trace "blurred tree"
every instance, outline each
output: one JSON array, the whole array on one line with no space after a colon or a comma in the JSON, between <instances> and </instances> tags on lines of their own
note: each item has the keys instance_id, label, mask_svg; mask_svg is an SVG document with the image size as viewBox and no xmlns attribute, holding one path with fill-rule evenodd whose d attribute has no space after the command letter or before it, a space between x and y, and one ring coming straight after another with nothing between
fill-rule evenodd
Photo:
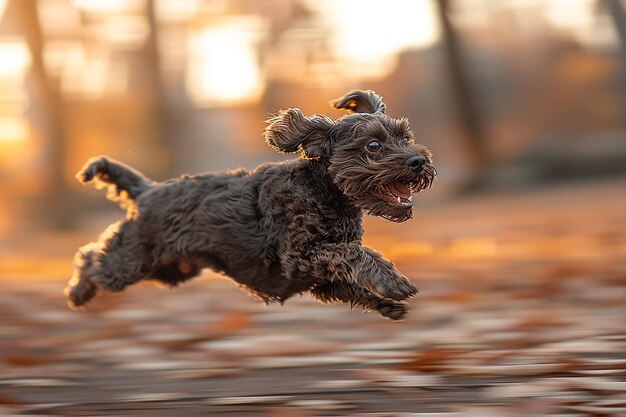
<instances>
[{"instance_id":1,"label":"blurred tree","mask_svg":"<svg viewBox=\"0 0 626 417\"><path fill-rule=\"evenodd\" d=\"M460 133L461 142L470 167L473 171L474 177L469 185L478 185L492 161L484 133L484 129L477 110L477 104L473 96L462 56L461 46L457 32L452 23L449 15L450 11L450 0L436 0L439 21L443 32L443 45L445 50L448 70L448 79L451 90L452 99L457 108L461 132Z\"/></svg>"},{"instance_id":2,"label":"blurred tree","mask_svg":"<svg viewBox=\"0 0 626 417\"><path fill-rule=\"evenodd\" d=\"M161 162L161 171L157 175L167 177L171 175L178 169L179 159L176 153L176 118L163 77L159 45L159 27L156 16L155 0L147 0L145 8L145 16L149 29L146 41L141 51L141 58L146 77L149 99L149 115L150 127L149 132L154 135L154 139L159 150L159 155Z\"/></svg>"},{"instance_id":3,"label":"blurred tree","mask_svg":"<svg viewBox=\"0 0 626 417\"><path fill-rule=\"evenodd\" d=\"M620 0L608 0L608 4L610 12L612 18L617 32L620 39L620 42L622 57L626 63L626 14L624 10L623 6Z\"/></svg>"},{"instance_id":4,"label":"blurred tree","mask_svg":"<svg viewBox=\"0 0 626 417\"><path fill-rule=\"evenodd\" d=\"M620 40L620 47L622 63L622 80L626 80L626 14L622 2L619 0L608 0L609 11L614 24L615 28ZM626 104L625 102L623 110L626 115Z\"/></svg>"},{"instance_id":5,"label":"blurred tree","mask_svg":"<svg viewBox=\"0 0 626 417\"><path fill-rule=\"evenodd\" d=\"M67 139L64 123L64 103L57 83L51 79L44 62L44 51L45 45L38 10L38 0L13 0L11 5L19 22L21 31L28 45L31 57L30 73L34 83L32 102L36 107L41 117L40 131L44 136L47 146L45 155L48 166L48 181L43 197L46 203L39 206L46 210L41 215L50 220L50 226L60 229L69 229L73 224L73 217L71 212L68 208L71 195L69 187L64 178Z\"/></svg>"}]
</instances>

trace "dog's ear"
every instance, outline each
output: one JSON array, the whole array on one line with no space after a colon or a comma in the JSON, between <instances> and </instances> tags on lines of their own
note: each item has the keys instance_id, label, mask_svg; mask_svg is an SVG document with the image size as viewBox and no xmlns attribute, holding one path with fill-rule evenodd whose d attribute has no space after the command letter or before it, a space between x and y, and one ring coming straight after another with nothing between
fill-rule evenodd
<instances>
[{"instance_id":1,"label":"dog's ear","mask_svg":"<svg viewBox=\"0 0 626 417\"><path fill-rule=\"evenodd\" d=\"M267 120L268 125L265 130L264 135L267 143L278 152L285 153L294 153L301 152L307 158L317 158L329 151L328 147L327 134L329 130L334 124L334 120L328 116L322 115L305 116L300 109L296 108L285 110L281 110L274 116Z\"/></svg>"},{"instance_id":2,"label":"dog's ear","mask_svg":"<svg viewBox=\"0 0 626 417\"><path fill-rule=\"evenodd\" d=\"M335 100L331 101L331 106L340 109L344 109L351 113L386 113L386 106L381 96L380 96L371 90L364 91L360 90L354 90Z\"/></svg>"}]
</instances>

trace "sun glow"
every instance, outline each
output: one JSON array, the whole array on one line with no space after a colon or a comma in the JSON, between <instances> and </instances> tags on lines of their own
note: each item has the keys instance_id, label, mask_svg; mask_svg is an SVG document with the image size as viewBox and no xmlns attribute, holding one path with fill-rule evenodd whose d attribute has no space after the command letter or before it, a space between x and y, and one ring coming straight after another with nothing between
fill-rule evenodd
<instances>
[{"instance_id":1,"label":"sun glow","mask_svg":"<svg viewBox=\"0 0 626 417\"><path fill-rule=\"evenodd\" d=\"M21 141L28 137L28 128L26 124L23 120L17 118L7 117L0 117L0 142L9 143Z\"/></svg>"},{"instance_id":2,"label":"sun glow","mask_svg":"<svg viewBox=\"0 0 626 417\"><path fill-rule=\"evenodd\" d=\"M74 4L78 7L86 11L94 13L111 13L124 12L137 11L142 8L144 1L140 0L74 0Z\"/></svg>"},{"instance_id":3,"label":"sun glow","mask_svg":"<svg viewBox=\"0 0 626 417\"><path fill-rule=\"evenodd\" d=\"M187 72L187 86L189 93L197 103L210 105L239 103L252 100L259 97L263 90L263 84L255 45L259 41L261 30L263 26L261 20L251 17L238 17L226 23L211 27L200 32L191 38L189 45L190 62Z\"/></svg>"},{"instance_id":4,"label":"sun glow","mask_svg":"<svg viewBox=\"0 0 626 417\"><path fill-rule=\"evenodd\" d=\"M31 62L29 51L23 41L17 41L9 40L0 42L0 94L2 94L2 99L0 102L0 144L3 145L1 149L1 153L8 153L9 148L5 146L21 145L29 136L28 127L21 115L23 103L24 93L22 89L24 76Z\"/></svg>"},{"instance_id":5,"label":"sun glow","mask_svg":"<svg viewBox=\"0 0 626 417\"><path fill-rule=\"evenodd\" d=\"M383 2L376 0L331 0L324 3L321 11L332 24L334 49L337 55L353 64L350 68L350 74L368 77L381 77L386 75L393 69L398 53L411 48L423 48L436 43L439 37L439 30L433 0L390 0Z\"/></svg>"},{"instance_id":6,"label":"sun glow","mask_svg":"<svg viewBox=\"0 0 626 417\"><path fill-rule=\"evenodd\" d=\"M6 9L7 1L8 0L0 0L0 20L3 17L5 9Z\"/></svg>"},{"instance_id":7,"label":"sun glow","mask_svg":"<svg viewBox=\"0 0 626 417\"><path fill-rule=\"evenodd\" d=\"M30 55L26 46L23 41L7 41L5 42L0 42L0 78L13 78L17 77L21 78L25 70L30 64Z\"/></svg>"},{"instance_id":8,"label":"sun glow","mask_svg":"<svg viewBox=\"0 0 626 417\"><path fill-rule=\"evenodd\" d=\"M614 47L619 44L619 40L613 26L607 21L600 20L596 9L599 3L594 0L551 0L541 3L544 7L544 15L548 24L557 30L568 34L585 46L596 47Z\"/></svg>"},{"instance_id":9,"label":"sun glow","mask_svg":"<svg viewBox=\"0 0 626 417\"><path fill-rule=\"evenodd\" d=\"M111 60L106 54L86 51L80 44L62 43L58 45L50 44L56 49L65 46L65 50L58 52L57 56L51 56L49 62L56 64L52 67L60 73L61 88L64 94L89 99L97 99L118 94L122 94L127 91L128 75L128 69L123 62Z\"/></svg>"}]
</instances>

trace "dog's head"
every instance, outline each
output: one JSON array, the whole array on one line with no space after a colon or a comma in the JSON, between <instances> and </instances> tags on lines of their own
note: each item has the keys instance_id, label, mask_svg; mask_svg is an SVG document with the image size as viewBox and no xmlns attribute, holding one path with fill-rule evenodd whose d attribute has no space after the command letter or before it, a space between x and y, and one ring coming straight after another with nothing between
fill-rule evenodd
<instances>
[{"instance_id":1,"label":"dog's head","mask_svg":"<svg viewBox=\"0 0 626 417\"><path fill-rule=\"evenodd\" d=\"M336 120L324 115L306 116L297 108L282 111L268 121L265 137L270 146L282 153L300 153L304 158L320 160L324 163L331 178L338 188L358 206L370 214L380 216L392 221L403 222L412 217L412 196L423 189L430 187L436 174L430 153L423 145L415 144L407 118L396 119L385 114L386 107L381 97L372 91L355 90L332 102L335 108L347 110L350 114Z\"/></svg>"}]
</instances>

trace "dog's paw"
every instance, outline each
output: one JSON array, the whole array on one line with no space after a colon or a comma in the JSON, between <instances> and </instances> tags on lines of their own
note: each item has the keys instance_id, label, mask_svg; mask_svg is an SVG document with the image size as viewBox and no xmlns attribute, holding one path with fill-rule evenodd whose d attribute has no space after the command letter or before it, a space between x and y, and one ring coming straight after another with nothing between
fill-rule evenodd
<instances>
[{"instance_id":1,"label":"dog's paw","mask_svg":"<svg viewBox=\"0 0 626 417\"><path fill-rule=\"evenodd\" d=\"M372 288L372 292L383 298L389 298L393 300L400 301L415 296L418 292L417 287L409 280L395 269L393 273L385 276L381 276L375 283L375 288Z\"/></svg>"},{"instance_id":2,"label":"dog's paw","mask_svg":"<svg viewBox=\"0 0 626 417\"><path fill-rule=\"evenodd\" d=\"M77 310L81 310L85 304L95 296L97 291L97 286L90 280L84 277L83 278L73 277L69 282L65 290L65 294L68 298L68 306L72 309Z\"/></svg>"},{"instance_id":3,"label":"dog's paw","mask_svg":"<svg viewBox=\"0 0 626 417\"><path fill-rule=\"evenodd\" d=\"M409 310L409 305L405 302L399 302L387 299L383 299L377 304L376 309L380 315L390 319L396 321L404 319Z\"/></svg>"},{"instance_id":4,"label":"dog's paw","mask_svg":"<svg viewBox=\"0 0 626 417\"><path fill-rule=\"evenodd\" d=\"M81 171L79 178L80 182L85 183L87 183L91 181L96 175L98 171L97 165L93 164L89 166L85 170Z\"/></svg>"},{"instance_id":5,"label":"dog's paw","mask_svg":"<svg viewBox=\"0 0 626 417\"><path fill-rule=\"evenodd\" d=\"M76 177L80 182L84 184L88 183L94 179L98 174L105 172L108 165L108 161L106 157L97 157L89 160L83 167L76 175Z\"/></svg>"}]
</instances>

